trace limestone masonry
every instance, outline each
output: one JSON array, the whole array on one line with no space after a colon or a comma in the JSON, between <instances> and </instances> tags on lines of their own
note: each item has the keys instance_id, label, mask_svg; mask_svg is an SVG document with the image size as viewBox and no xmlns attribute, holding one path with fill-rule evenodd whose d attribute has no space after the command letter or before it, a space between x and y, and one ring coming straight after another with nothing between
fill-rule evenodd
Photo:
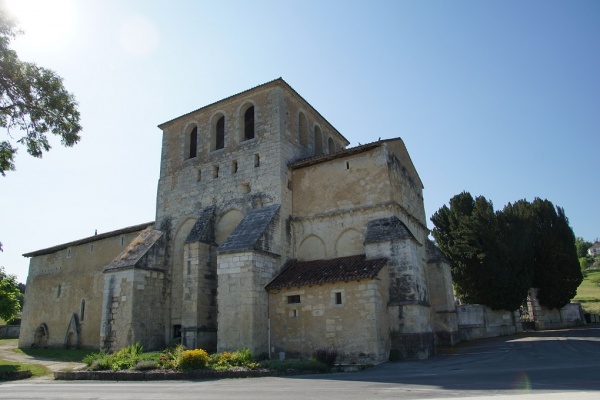
<instances>
[{"instance_id":1,"label":"limestone masonry","mask_svg":"<svg viewBox=\"0 0 600 400\"><path fill-rule=\"evenodd\" d=\"M336 348L341 361L375 363L387 360L391 353L404 358L426 358L434 353L436 344L455 343L458 331L449 264L427 238L422 182L401 139L395 138L346 149L349 143L325 118L280 78L204 107L159 125L163 133L160 179L158 183L156 221L25 254L31 258L19 346L84 347L113 351L138 341L149 351L179 341L187 347L223 351L248 347L253 353L275 357L308 357L317 349Z\"/></svg>"}]
</instances>

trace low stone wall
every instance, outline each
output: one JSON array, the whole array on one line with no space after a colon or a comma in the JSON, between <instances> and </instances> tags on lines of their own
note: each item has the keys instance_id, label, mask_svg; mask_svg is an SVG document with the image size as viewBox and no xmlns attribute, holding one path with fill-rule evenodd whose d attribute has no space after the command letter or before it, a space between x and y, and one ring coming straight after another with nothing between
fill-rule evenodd
<instances>
[{"instance_id":1,"label":"low stone wall","mask_svg":"<svg viewBox=\"0 0 600 400\"><path fill-rule=\"evenodd\" d=\"M457 307L457 313L459 336L461 340L471 340L483 338L510 335L515 333L522 332L522 328L518 313L506 311L495 311L483 305L463 305Z\"/></svg>"},{"instance_id":2,"label":"low stone wall","mask_svg":"<svg viewBox=\"0 0 600 400\"><path fill-rule=\"evenodd\" d=\"M18 325L2 325L4 326L0 326L0 338L4 339L19 338L20 330L20 326Z\"/></svg>"},{"instance_id":3,"label":"low stone wall","mask_svg":"<svg viewBox=\"0 0 600 400\"><path fill-rule=\"evenodd\" d=\"M540 306L537 311L538 314L536 320L536 329L541 330L566 328L569 327L579 326L584 324L584 315L580 303L573 302L568 304L561 309L553 309L551 310Z\"/></svg>"},{"instance_id":4,"label":"low stone wall","mask_svg":"<svg viewBox=\"0 0 600 400\"><path fill-rule=\"evenodd\" d=\"M227 371L202 370L187 371L153 370L148 371L60 371L54 372L54 380L95 380L118 381L138 381L161 380L203 380L241 378L262 377L271 376L292 375L299 374L289 371L288 373L268 370Z\"/></svg>"},{"instance_id":5,"label":"low stone wall","mask_svg":"<svg viewBox=\"0 0 600 400\"><path fill-rule=\"evenodd\" d=\"M24 370L26 371L0 371L0 381L7 381L18 380L27 379L31 377L32 376L32 372L28 370Z\"/></svg>"}]
</instances>

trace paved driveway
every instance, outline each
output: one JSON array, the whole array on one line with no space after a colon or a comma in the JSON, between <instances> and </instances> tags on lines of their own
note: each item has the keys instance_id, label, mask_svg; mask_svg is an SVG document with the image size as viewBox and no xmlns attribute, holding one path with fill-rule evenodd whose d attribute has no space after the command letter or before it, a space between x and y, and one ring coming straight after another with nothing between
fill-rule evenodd
<instances>
[{"instance_id":1,"label":"paved driveway","mask_svg":"<svg viewBox=\"0 0 600 400\"><path fill-rule=\"evenodd\" d=\"M600 399L600 327L529 333L510 337L469 343L443 350L437 356L427 360L383 364L363 372L276 378L239 379L197 382L58 382L22 381L0 385L0 398L53 399L214 399L313 399L439 399L460 398L479 399L483 398L506 399L519 395L518 399L554 400L581 399Z\"/></svg>"}]
</instances>

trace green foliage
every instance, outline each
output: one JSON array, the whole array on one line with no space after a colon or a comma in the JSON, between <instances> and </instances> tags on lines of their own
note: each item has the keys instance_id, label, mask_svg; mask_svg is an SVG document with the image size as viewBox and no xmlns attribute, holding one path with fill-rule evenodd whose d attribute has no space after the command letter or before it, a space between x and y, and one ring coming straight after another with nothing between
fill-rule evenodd
<instances>
[{"instance_id":1,"label":"green foliage","mask_svg":"<svg viewBox=\"0 0 600 400\"><path fill-rule=\"evenodd\" d=\"M595 285L599 287L600 287L600 275L595 275L594 277L590 278L590 281Z\"/></svg>"},{"instance_id":2,"label":"green foliage","mask_svg":"<svg viewBox=\"0 0 600 400\"><path fill-rule=\"evenodd\" d=\"M115 353L111 354L103 352L90 354L83 358L83 362L87 364L89 370L107 370L109 369L114 371L130 369L135 369L136 365L143 361L154 360L155 363L158 363L158 353L143 353L143 348L137 341L136 343L123 348Z\"/></svg>"},{"instance_id":3,"label":"green foliage","mask_svg":"<svg viewBox=\"0 0 600 400\"><path fill-rule=\"evenodd\" d=\"M435 226L432 233L441 250L451 262L453 278L456 294L463 302L471 304L485 304L494 309L514 310L518 308L526 296L530 286L532 271L527 250L531 243L530 231L517 215L522 206L521 202L510 206L505 213L496 213L491 202L481 196L475 199L466 191L450 199L450 207L444 206L433 215L431 219Z\"/></svg>"},{"instance_id":4,"label":"green foliage","mask_svg":"<svg viewBox=\"0 0 600 400\"><path fill-rule=\"evenodd\" d=\"M179 369L179 363L180 365L182 355L185 349L180 343L175 346L169 347L163 351L160 355L159 362L159 366L164 369L172 369L176 370Z\"/></svg>"},{"instance_id":5,"label":"green foliage","mask_svg":"<svg viewBox=\"0 0 600 400\"><path fill-rule=\"evenodd\" d=\"M576 250L578 259L579 258L585 257L589 254L587 254L589 248L593 245L591 242L587 241L580 237L576 237L575 242Z\"/></svg>"},{"instance_id":6,"label":"green foliage","mask_svg":"<svg viewBox=\"0 0 600 400\"><path fill-rule=\"evenodd\" d=\"M19 315L21 308L22 294L17 283L16 276L12 275L6 274L4 267L0 267L0 318L8 322L9 322Z\"/></svg>"},{"instance_id":7,"label":"green foliage","mask_svg":"<svg viewBox=\"0 0 600 400\"><path fill-rule=\"evenodd\" d=\"M535 199L531 206L534 214L533 223L535 228L534 245L534 278L531 285L540 289L538 295L540 304L549 308L560 308L567 304L577 293L577 289L583 278L575 249L575 237L564 211L561 207L556 207L548 200Z\"/></svg>"},{"instance_id":8,"label":"green foliage","mask_svg":"<svg viewBox=\"0 0 600 400\"><path fill-rule=\"evenodd\" d=\"M212 355L210 359L210 368L218 370L228 370L234 367L243 367L253 369L257 368L260 364L254 362L254 358L250 350L246 348L233 352L223 352Z\"/></svg>"},{"instance_id":9,"label":"green foliage","mask_svg":"<svg viewBox=\"0 0 600 400\"><path fill-rule=\"evenodd\" d=\"M494 212L492 203L481 196L475 199L466 191L450 199L450 207L444 205L430 218L435 226L432 233L441 250L451 262L456 294L463 302L473 304L484 304L494 309L516 310L522 302L531 286L539 288L540 303L550 308L561 308L575 296L577 288L582 279L580 267L576 254L575 238L562 208L556 207L547 200L535 199L533 203L522 200L507 205L502 211Z\"/></svg>"},{"instance_id":10,"label":"green foliage","mask_svg":"<svg viewBox=\"0 0 600 400\"><path fill-rule=\"evenodd\" d=\"M9 361L0 359L0 376L2 371L23 371L27 370L32 372L32 377L38 377L50 374L52 372L44 366L37 364L27 364Z\"/></svg>"},{"instance_id":11,"label":"green foliage","mask_svg":"<svg viewBox=\"0 0 600 400\"><path fill-rule=\"evenodd\" d=\"M17 144L25 146L28 153L35 157L40 157L51 148L46 134L50 133L59 136L64 146L72 146L80 140L79 132L81 131L80 116L74 96L64 88L62 78L52 71L19 59L16 52L9 47L11 42L20 32L0 5L0 128L6 128L7 136L4 140L0 140L0 173L4 176L6 171L15 170L14 157L17 151ZM15 140L13 136L16 130L24 134Z\"/></svg>"},{"instance_id":12,"label":"green foliage","mask_svg":"<svg viewBox=\"0 0 600 400\"><path fill-rule=\"evenodd\" d=\"M183 370L188 370L201 369L205 368L210 358L208 354L205 350L201 349L195 349L193 350L187 350L182 353L180 362L179 367Z\"/></svg>"}]
</instances>

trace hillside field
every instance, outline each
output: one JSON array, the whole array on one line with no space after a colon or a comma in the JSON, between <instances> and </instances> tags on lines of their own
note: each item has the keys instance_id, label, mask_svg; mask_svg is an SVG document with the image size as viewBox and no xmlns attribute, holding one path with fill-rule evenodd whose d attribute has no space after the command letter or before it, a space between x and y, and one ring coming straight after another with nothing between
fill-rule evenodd
<instances>
[{"instance_id":1,"label":"hillside field","mask_svg":"<svg viewBox=\"0 0 600 400\"><path fill-rule=\"evenodd\" d=\"M574 300L581 302L583 308L585 312L591 313L600 314L600 287L592 282L591 279L595 277L600 277L600 270L593 271L589 271L587 275L581 284L578 289L577 294Z\"/></svg>"}]
</instances>

